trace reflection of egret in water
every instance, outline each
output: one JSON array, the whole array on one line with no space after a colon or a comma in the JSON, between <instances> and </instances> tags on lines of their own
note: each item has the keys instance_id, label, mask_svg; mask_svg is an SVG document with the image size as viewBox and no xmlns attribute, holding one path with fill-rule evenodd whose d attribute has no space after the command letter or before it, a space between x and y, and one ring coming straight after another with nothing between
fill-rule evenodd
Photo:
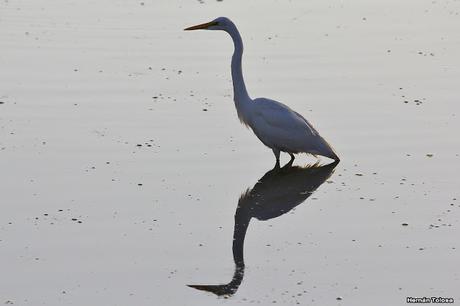
<instances>
[{"instance_id":1,"label":"reflection of egret in water","mask_svg":"<svg viewBox=\"0 0 460 306\"><path fill-rule=\"evenodd\" d=\"M275 169L268 172L260 179L252 189L248 190L241 195L235 214L235 223L232 249L235 266L235 270L232 280L228 284L216 285L187 285L190 287L200 290L211 292L219 296L227 295L233 295L237 290L243 279L245 267L243 253L245 235L251 218L255 218L259 220L267 220L278 217L288 212L303 202L322 184L330 177L337 163L333 163L325 166L319 167L314 166L306 168L298 167L291 167L290 164L280 169Z\"/></svg>"}]
</instances>

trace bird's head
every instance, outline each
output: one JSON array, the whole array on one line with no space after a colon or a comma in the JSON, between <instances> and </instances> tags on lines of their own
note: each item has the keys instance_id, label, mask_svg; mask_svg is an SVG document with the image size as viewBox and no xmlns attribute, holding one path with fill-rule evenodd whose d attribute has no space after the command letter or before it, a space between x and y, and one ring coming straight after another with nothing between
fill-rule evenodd
<instances>
[{"instance_id":1,"label":"bird's head","mask_svg":"<svg viewBox=\"0 0 460 306\"><path fill-rule=\"evenodd\" d=\"M192 30L219 30L228 31L233 25L234 27L233 22L229 19L225 17L219 17L209 22L189 27L184 29L185 30L187 31Z\"/></svg>"}]
</instances>

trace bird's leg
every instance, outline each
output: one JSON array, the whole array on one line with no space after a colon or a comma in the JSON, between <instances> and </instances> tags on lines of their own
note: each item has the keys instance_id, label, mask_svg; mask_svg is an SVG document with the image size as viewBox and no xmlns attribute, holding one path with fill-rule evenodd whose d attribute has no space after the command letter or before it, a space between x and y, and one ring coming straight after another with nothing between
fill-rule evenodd
<instances>
[{"instance_id":1,"label":"bird's leg","mask_svg":"<svg viewBox=\"0 0 460 306\"><path fill-rule=\"evenodd\" d=\"M274 154L276 159L276 163L274 169L276 169L280 168L280 150L274 149L272 149L272 150Z\"/></svg>"},{"instance_id":2,"label":"bird's leg","mask_svg":"<svg viewBox=\"0 0 460 306\"><path fill-rule=\"evenodd\" d=\"M290 160L286 165L290 167L291 167L293 163L295 158L294 154L290 153L289 154L291 158Z\"/></svg>"}]
</instances>

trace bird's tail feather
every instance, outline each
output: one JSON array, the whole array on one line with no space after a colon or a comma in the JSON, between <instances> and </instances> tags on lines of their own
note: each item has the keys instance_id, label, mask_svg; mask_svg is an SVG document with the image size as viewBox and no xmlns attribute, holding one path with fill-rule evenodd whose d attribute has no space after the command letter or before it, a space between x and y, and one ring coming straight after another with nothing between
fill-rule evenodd
<instances>
[{"instance_id":1,"label":"bird's tail feather","mask_svg":"<svg viewBox=\"0 0 460 306\"><path fill-rule=\"evenodd\" d=\"M312 153L314 153L318 155L324 156L332 159L336 161L340 161L340 159L335 151L332 147L327 141L322 138L321 139L321 144L319 148Z\"/></svg>"}]
</instances>

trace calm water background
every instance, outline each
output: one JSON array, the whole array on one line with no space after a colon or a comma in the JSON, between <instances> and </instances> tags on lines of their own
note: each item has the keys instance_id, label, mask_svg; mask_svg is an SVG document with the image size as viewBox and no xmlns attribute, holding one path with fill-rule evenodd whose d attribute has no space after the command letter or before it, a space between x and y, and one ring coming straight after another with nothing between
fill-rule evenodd
<instances>
[{"instance_id":1,"label":"calm water background","mask_svg":"<svg viewBox=\"0 0 460 306\"><path fill-rule=\"evenodd\" d=\"M460 1L205 1L8 1L0 2L0 303L23 305L222 305L246 304L317 305L405 305L406 296L446 296L460 300L459 250L460 186L459 94L460 74ZM232 18L241 31L245 45L243 68L251 97L265 96L286 103L309 119L343 158L333 174L309 199L285 215L265 221L251 221L245 241L246 274L237 294L226 299L190 288L185 284L216 284L229 282L233 274L232 241L235 211L240 195L253 186L274 164L273 154L239 123L233 106L229 65L233 47L230 38L222 32L182 32L184 27L208 21L220 15ZM305 156L296 160L297 166L312 162Z\"/></svg>"}]
</instances>

